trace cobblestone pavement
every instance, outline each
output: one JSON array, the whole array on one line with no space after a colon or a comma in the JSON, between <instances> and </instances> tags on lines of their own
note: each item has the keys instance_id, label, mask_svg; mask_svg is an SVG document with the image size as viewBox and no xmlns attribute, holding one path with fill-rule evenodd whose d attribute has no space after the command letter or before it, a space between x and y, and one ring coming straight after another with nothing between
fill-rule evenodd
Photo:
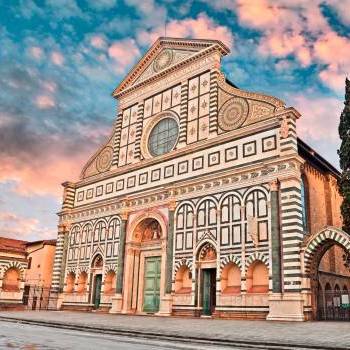
<instances>
[{"instance_id":1,"label":"cobblestone pavement","mask_svg":"<svg viewBox=\"0 0 350 350\"><path fill-rule=\"evenodd\" d=\"M220 339L236 341L245 341L261 343L271 343L297 345L320 346L332 348L350 348L350 322L273 322L263 321L229 320L186 318L143 316L115 315L107 314L59 311L9 311L0 313L0 317L6 317L48 322L59 322L65 324L102 328L111 328L126 331L135 331L189 337Z\"/></svg>"}]
</instances>

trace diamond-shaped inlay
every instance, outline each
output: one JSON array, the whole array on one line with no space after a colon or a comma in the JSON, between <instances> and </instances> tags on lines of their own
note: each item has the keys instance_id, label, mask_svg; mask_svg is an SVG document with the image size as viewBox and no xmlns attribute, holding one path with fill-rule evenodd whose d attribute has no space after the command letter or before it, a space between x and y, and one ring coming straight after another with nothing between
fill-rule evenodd
<instances>
[{"instance_id":1,"label":"diamond-shaped inlay","mask_svg":"<svg viewBox=\"0 0 350 350\"><path fill-rule=\"evenodd\" d=\"M159 101L156 101L155 105L157 108L160 104Z\"/></svg>"},{"instance_id":2,"label":"diamond-shaped inlay","mask_svg":"<svg viewBox=\"0 0 350 350\"><path fill-rule=\"evenodd\" d=\"M193 126L190 130L190 135L194 135L196 131L194 127Z\"/></svg>"},{"instance_id":3,"label":"diamond-shaped inlay","mask_svg":"<svg viewBox=\"0 0 350 350\"><path fill-rule=\"evenodd\" d=\"M179 97L179 93L177 92L174 94L174 98L177 99Z\"/></svg>"},{"instance_id":4,"label":"diamond-shaped inlay","mask_svg":"<svg viewBox=\"0 0 350 350\"><path fill-rule=\"evenodd\" d=\"M148 105L146 107L146 111L149 111L151 107L152 106Z\"/></svg>"},{"instance_id":5,"label":"diamond-shaped inlay","mask_svg":"<svg viewBox=\"0 0 350 350\"><path fill-rule=\"evenodd\" d=\"M204 100L201 105L201 108L204 109L207 107L207 102Z\"/></svg>"},{"instance_id":6,"label":"diamond-shaped inlay","mask_svg":"<svg viewBox=\"0 0 350 350\"><path fill-rule=\"evenodd\" d=\"M192 85L191 88L192 93L193 92L196 91L197 88L196 85Z\"/></svg>"},{"instance_id":7,"label":"diamond-shaped inlay","mask_svg":"<svg viewBox=\"0 0 350 350\"><path fill-rule=\"evenodd\" d=\"M202 83L202 86L205 87L208 85L208 81L206 80L205 79Z\"/></svg>"},{"instance_id":8,"label":"diamond-shaped inlay","mask_svg":"<svg viewBox=\"0 0 350 350\"><path fill-rule=\"evenodd\" d=\"M193 105L190 109L190 111L193 115L195 113L196 109L195 105L194 107Z\"/></svg>"},{"instance_id":9,"label":"diamond-shaped inlay","mask_svg":"<svg viewBox=\"0 0 350 350\"><path fill-rule=\"evenodd\" d=\"M201 130L204 131L209 127L204 123L202 123L201 126Z\"/></svg>"},{"instance_id":10,"label":"diamond-shaped inlay","mask_svg":"<svg viewBox=\"0 0 350 350\"><path fill-rule=\"evenodd\" d=\"M165 103L168 103L169 101L169 99L167 95L164 100Z\"/></svg>"}]
</instances>

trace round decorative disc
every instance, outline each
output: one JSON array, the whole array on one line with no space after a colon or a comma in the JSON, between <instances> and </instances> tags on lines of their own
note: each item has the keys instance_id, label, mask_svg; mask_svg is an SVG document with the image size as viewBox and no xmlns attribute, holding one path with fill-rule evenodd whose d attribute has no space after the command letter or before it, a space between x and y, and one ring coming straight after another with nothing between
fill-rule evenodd
<instances>
[{"instance_id":1,"label":"round decorative disc","mask_svg":"<svg viewBox=\"0 0 350 350\"><path fill-rule=\"evenodd\" d=\"M155 60L153 64L153 68L155 72L157 72L165 68L171 64L173 60L173 51L169 49L165 49L165 50L161 52Z\"/></svg>"},{"instance_id":2,"label":"round decorative disc","mask_svg":"<svg viewBox=\"0 0 350 350\"><path fill-rule=\"evenodd\" d=\"M239 127L243 124L246 119L248 115L248 104L246 100L242 98L238 97L233 97L224 103L219 112L218 123L221 129L226 131L230 131L235 129Z\"/></svg>"},{"instance_id":3,"label":"round decorative disc","mask_svg":"<svg viewBox=\"0 0 350 350\"><path fill-rule=\"evenodd\" d=\"M96 163L97 169L99 172L103 172L108 170L110 168L112 161L113 151L111 147L108 147L104 148L98 157Z\"/></svg>"}]
</instances>

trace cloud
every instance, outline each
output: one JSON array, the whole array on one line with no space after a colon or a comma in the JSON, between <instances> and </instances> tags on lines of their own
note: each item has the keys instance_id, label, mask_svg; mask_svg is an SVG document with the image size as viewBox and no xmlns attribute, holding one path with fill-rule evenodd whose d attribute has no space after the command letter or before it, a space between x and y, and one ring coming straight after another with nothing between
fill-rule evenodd
<instances>
[{"instance_id":1,"label":"cloud","mask_svg":"<svg viewBox=\"0 0 350 350\"><path fill-rule=\"evenodd\" d=\"M313 1L297 0L257 0L253 1L247 0L219 0L212 5L215 9L235 12L239 22L242 26L259 31L261 35L257 36L257 52L263 57L271 57L279 59L294 57L301 67L305 68L313 64L317 65L319 80L337 93L341 92L344 86L345 74L350 72L350 62L348 52L350 52L350 37L341 36L330 24L324 12L323 6L333 7L340 17L344 12L344 21L350 20L349 11L345 11L345 1L331 0L317 0Z\"/></svg>"},{"instance_id":2,"label":"cloud","mask_svg":"<svg viewBox=\"0 0 350 350\"><path fill-rule=\"evenodd\" d=\"M37 46L34 46L29 49L29 51L31 56L37 60L41 60L42 59L44 54L42 49L41 48Z\"/></svg>"},{"instance_id":3,"label":"cloud","mask_svg":"<svg viewBox=\"0 0 350 350\"><path fill-rule=\"evenodd\" d=\"M44 239L53 238L57 235L54 229L42 226L39 220L35 218L20 216L16 213L10 212L4 211L6 212L0 212L0 236L5 237L23 240L32 240L34 236L36 240L37 239Z\"/></svg>"},{"instance_id":4,"label":"cloud","mask_svg":"<svg viewBox=\"0 0 350 350\"><path fill-rule=\"evenodd\" d=\"M110 58L112 58L117 65L115 67L116 72L123 73L127 67L128 67L138 59L140 55L140 51L134 39L128 38L123 40L112 43L108 50L108 54Z\"/></svg>"},{"instance_id":5,"label":"cloud","mask_svg":"<svg viewBox=\"0 0 350 350\"><path fill-rule=\"evenodd\" d=\"M107 47L107 43L104 37L100 35L93 35L90 39L90 44L95 48L99 49L103 49Z\"/></svg>"},{"instance_id":6,"label":"cloud","mask_svg":"<svg viewBox=\"0 0 350 350\"><path fill-rule=\"evenodd\" d=\"M53 97L49 95L40 95L36 97L35 103L39 109L49 109L55 107L55 101Z\"/></svg>"},{"instance_id":7,"label":"cloud","mask_svg":"<svg viewBox=\"0 0 350 350\"><path fill-rule=\"evenodd\" d=\"M55 51L51 53L51 60L54 64L59 66L63 65L64 61L64 57L63 56L60 52L56 51Z\"/></svg>"},{"instance_id":8,"label":"cloud","mask_svg":"<svg viewBox=\"0 0 350 350\"><path fill-rule=\"evenodd\" d=\"M298 94L289 98L289 102L303 115L297 123L298 132L302 138L314 141L324 141L326 136L328 142L337 143L339 139L338 132L338 127L340 115L343 106L342 101L336 98L320 96L316 97L311 95L304 95Z\"/></svg>"},{"instance_id":9,"label":"cloud","mask_svg":"<svg viewBox=\"0 0 350 350\"><path fill-rule=\"evenodd\" d=\"M184 37L206 39L215 39L223 41L228 46L232 49L234 40L233 35L229 29L225 26L220 25L214 22L215 21L205 14L201 12L196 19L190 18L179 20L173 20L168 23L166 28L167 36L180 38ZM140 31L137 36L139 42L143 45L151 45L159 37L164 35L164 26L162 27L158 27L150 31L144 30Z\"/></svg>"}]
</instances>

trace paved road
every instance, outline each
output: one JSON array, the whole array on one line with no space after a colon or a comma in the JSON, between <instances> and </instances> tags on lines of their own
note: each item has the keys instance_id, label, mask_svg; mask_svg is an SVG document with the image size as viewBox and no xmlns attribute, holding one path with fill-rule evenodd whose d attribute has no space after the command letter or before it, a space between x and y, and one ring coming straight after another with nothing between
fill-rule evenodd
<instances>
[{"instance_id":1,"label":"paved road","mask_svg":"<svg viewBox=\"0 0 350 350\"><path fill-rule=\"evenodd\" d=\"M15 318L32 321L62 324L68 326L94 327L92 329L110 329L110 330L157 334L188 338L195 337L200 339L207 338L218 340L225 340L235 344L242 342L253 342L257 344L288 344L295 347L302 346L337 348L350 349L350 322L279 322L236 320L217 320L165 317L131 316L91 313L59 311L24 311L20 312L10 311L1 311L0 317Z\"/></svg>"},{"instance_id":2,"label":"paved road","mask_svg":"<svg viewBox=\"0 0 350 350\"><path fill-rule=\"evenodd\" d=\"M56 328L3 321L0 321L0 350L12 350L16 349L27 350L108 350L201 350L227 350L231 349L240 350L253 350L266 349L266 347L254 346L245 347L243 346L219 346L199 344L192 344L187 342L161 341L139 338L133 338L125 336L117 336Z\"/></svg>"},{"instance_id":3,"label":"paved road","mask_svg":"<svg viewBox=\"0 0 350 350\"><path fill-rule=\"evenodd\" d=\"M126 337L121 337L109 335L88 333L88 332L66 330L62 329L0 321L0 350L8 349L39 350L108 350L112 349L121 350L160 350L177 349L181 350L198 349L213 350L217 348L211 346L207 347L202 345L200 347L177 343L171 343L161 342L143 339L134 339Z\"/></svg>"}]
</instances>

